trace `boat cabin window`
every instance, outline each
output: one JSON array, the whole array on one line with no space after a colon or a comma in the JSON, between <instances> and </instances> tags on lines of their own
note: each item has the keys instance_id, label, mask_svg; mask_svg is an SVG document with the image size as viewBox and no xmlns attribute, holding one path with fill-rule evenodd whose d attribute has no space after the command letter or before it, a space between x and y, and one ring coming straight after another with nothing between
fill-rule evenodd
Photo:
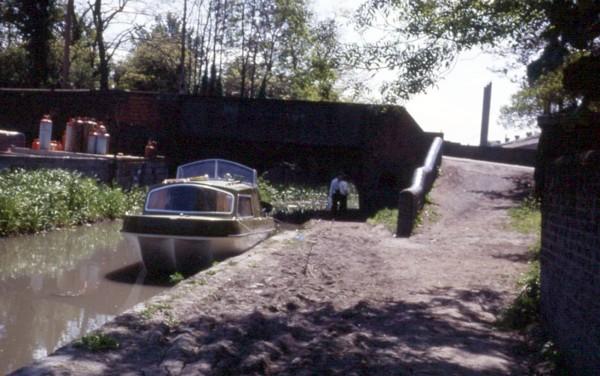
<instances>
[{"instance_id":1,"label":"boat cabin window","mask_svg":"<svg viewBox=\"0 0 600 376\"><path fill-rule=\"evenodd\" d=\"M211 213L231 213L233 210L233 195L229 193L213 189L191 185L178 185L172 186L162 187L155 189L148 194L145 211L171 212Z\"/></svg>"},{"instance_id":2,"label":"boat cabin window","mask_svg":"<svg viewBox=\"0 0 600 376\"><path fill-rule=\"evenodd\" d=\"M251 196L239 195L238 200L238 216L243 217L253 216L252 203Z\"/></svg>"}]
</instances>

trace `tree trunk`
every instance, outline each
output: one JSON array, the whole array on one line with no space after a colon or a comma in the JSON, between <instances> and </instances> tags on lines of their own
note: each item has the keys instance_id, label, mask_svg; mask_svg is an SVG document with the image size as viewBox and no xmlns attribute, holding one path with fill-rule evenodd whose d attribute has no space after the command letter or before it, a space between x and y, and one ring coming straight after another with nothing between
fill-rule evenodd
<instances>
[{"instance_id":1,"label":"tree trunk","mask_svg":"<svg viewBox=\"0 0 600 376\"><path fill-rule=\"evenodd\" d=\"M184 5L182 25L181 47L179 67L179 93L182 94L186 93L185 67L186 42L186 32L187 10L187 0L184 0Z\"/></svg>"},{"instance_id":2,"label":"tree trunk","mask_svg":"<svg viewBox=\"0 0 600 376\"><path fill-rule=\"evenodd\" d=\"M101 0L96 0L93 10L93 16L94 22L96 29L96 42L98 49L99 64L100 84L100 90L105 91L109 90L109 72L108 61L107 57L106 48L103 37L104 25L102 17L102 4Z\"/></svg>"},{"instance_id":3,"label":"tree trunk","mask_svg":"<svg viewBox=\"0 0 600 376\"><path fill-rule=\"evenodd\" d=\"M72 23L74 11L74 0L68 0L65 18L64 48L63 51L63 59L61 79L61 88L68 88L70 85L69 81L70 69L70 49L72 29Z\"/></svg>"},{"instance_id":4,"label":"tree trunk","mask_svg":"<svg viewBox=\"0 0 600 376\"><path fill-rule=\"evenodd\" d=\"M250 95L248 95L252 98L254 98L255 88L256 66L256 60L258 53L258 43L256 43L255 46L253 53L252 67L250 89Z\"/></svg>"}]
</instances>

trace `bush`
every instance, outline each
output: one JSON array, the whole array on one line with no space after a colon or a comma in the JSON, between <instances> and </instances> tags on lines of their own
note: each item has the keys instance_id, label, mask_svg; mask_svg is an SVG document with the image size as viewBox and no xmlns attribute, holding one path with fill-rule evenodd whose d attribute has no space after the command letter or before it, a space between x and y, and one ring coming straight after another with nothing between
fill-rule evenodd
<instances>
[{"instance_id":1,"label":"bush","mask_svg":"<svg viewBox=\"0 0 600 376\"><path fill-rule=\"evenodd\" d=\"M97 183L94 179L83 177L80 173L61 170L41 170L31 171L17 170L0 173L0 236L19 233L32 233L59 227L69 226L106 219L112 219L121 217L128 211L139 210L143 197L143 191L137 190L130 192L125 192L120 188Z\"/></svg>"}]
</instances>

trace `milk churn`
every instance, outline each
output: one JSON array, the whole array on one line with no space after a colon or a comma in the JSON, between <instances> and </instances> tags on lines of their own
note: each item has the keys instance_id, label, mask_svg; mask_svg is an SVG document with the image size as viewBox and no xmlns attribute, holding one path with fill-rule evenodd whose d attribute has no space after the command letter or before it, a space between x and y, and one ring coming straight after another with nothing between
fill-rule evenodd
<instances>
[{"instance_id":1,"label":"milk churn","mask_svg":"<svg viewBox=\"0 0 600 376\"><path fill-rule=\"evenodd\" d=\"M76 121L76 127L77 131L76 142L75 148L79 151L81 152L85 152L87 147L87 137L85 137L84 132L84 122L82 118L78 117Z\"/></svg>"},{"instance_id":2,"label":"milk churn","mask_svg":"<svg viewBox=\"0 0 600 376\"><path fill-rule=\"evenodd\" d=\"M89 149L88 145L90 145L89 138L96 129L96 123L93 119L89 118L83 118L83 126L82 130L83 134L83 141L82 145L83 149L87 151L89 154Z\"/></svg>"},{"instance_id":3,"label":"milk churn","mask_svg":"<svg viewBox=\"0 0 600 376\"><path fill-rule=\"evenodd\" d=\"M96 151L96 144L98 137L98 133L94 131L93 131L88 135L87 142L87 147L86 152L89 153L94 154Z\"/></svg>"},{"instance_id":4,"label":"milk churn","mask_svg":"<svg viewBox=\"0 0 600 376\"><path fill-rule=\"evenodd\" d=\"M100 133L97 137L96 144L96 154L100 154L104 155L108 153L108 148L110 136L108 133L103 133L105 134Z\"/></svg>"},{"instance_id":5,"label":"milk churn","mask_svg":"<svg viewBox=\"0 0 600 376\"><path fill-rule=\"evenodd\" d=\"M39 131L39 136L40 150L50 150L50 146L52 134L52 127L53 125L49 115L44 115L40 122Z\"/></svg>"},{"instance_id":6,"label":"milk churn","mask_svg":"<svg viewBox=\"0 0 600 376\"><path fill-rule=\"evenodd\" d=\"M65 151L70 152L75 152L79 151L78 145L79 141L77 129L77 124L75 120L71 118L67 123L65 132L64 147Z\"/></svg>"}]
</instances>

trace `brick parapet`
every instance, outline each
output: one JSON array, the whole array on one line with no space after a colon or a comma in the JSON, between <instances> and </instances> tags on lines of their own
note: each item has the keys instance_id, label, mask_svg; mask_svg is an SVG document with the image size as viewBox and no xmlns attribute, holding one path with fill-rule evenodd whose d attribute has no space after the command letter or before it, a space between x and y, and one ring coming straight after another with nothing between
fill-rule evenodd
<instances>
[{"instance_id":1,"label":"brick parapet","mask_svg":"<svg viewBox=\"0 0 600 376\"><path fill-rule=\"evenodd\" d=\"M547 166L543 196L542 213L541 285L542 301L542 318L559 346L566 356L575 375L597 375L600 370L600 152L587 152L567 157L562 157Z\"/></svg>"}]
</instances>

